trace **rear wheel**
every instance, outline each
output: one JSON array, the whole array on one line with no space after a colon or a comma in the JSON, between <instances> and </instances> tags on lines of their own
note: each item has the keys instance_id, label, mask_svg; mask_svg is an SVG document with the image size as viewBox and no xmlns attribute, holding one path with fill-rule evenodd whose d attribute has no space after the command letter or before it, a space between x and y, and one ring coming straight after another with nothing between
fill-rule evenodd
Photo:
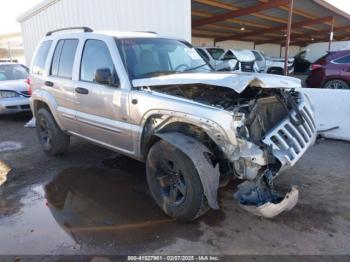
<instances>
[{"instance_id":1,"label":"rear wheel","mask_svg":"<svg viewBox=\"0 0 350 262\"><path fill-rule=\"evenodd\" d=\"M166 214L179 220L188 221L193 220L203 214L208 210L207 202L204 195L202 185L196 169L191 159L186 156L183 152L164 141L159 141L151 148L147 158L146 166L148 186L155 201Z\"/></svg>"},{"instance_id":2,"label":"rear wheel","mask_svg":"<svg viewBox=\"0 0 350 262\"><path fill-rule=\"evenodd\" d=\"M37 135L40 143L45 153L53 156L62 154L67 151L68 147L70 143L70 137L61 130L55 121L53 117L49 111L45 107L38 110L36 117L36 125Z\"/></svg>"},{"instance_id":3,"label":"rear wheel","mask_svg":"<svg viewBox=\"0 0 350 262\"><path fill-rule=\"evenodd\" d=\"M348 84L345 81L336 79L337 80L331 80L325 83L323 87L323 88L330 89L350 89Z\"/></svg>"}]
</instances>

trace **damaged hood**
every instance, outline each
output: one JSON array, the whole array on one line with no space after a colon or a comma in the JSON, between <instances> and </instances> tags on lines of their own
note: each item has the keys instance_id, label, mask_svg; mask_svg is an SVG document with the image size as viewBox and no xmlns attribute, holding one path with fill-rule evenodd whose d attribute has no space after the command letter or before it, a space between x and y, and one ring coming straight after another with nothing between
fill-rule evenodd
<instances>
[{"instance_id":1,"label":"damaged hood","mask_svg":"<svg viewBox=\"0 0 350 262\"><path fill-rule=\"evenodd\" d=\"M228 87L239 93L243 92L249 85L264 88L301 88L301 80L291 77L281 76L269 74L235 73L218 73L182 73L166 75L141 79L136 79L132 81L133 87L161 86L160 85L199 84L203 84Z\"/></svg>"}]
</instances>

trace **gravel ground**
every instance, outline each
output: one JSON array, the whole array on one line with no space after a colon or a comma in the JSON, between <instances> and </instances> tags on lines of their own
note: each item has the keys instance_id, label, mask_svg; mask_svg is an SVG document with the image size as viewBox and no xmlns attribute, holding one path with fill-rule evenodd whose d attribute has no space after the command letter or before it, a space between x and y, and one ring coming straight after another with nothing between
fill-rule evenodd
<instances>
[{"instance_id":1,"label":"gravel ground","mask_svg":"<svg viewBox=\"0 0 350 262\"><path fill-rule=\"evenodd\" d=\"M7 180L0 188L0 254L27 255L60 255L167 254L210 254L217 255L232 254L329 255L350 254L350 196L349 192L350 176L350 143L338 141L323 140L310 149L298 164L279 178L277 182L280 186L287 186L290 181L300 189L300 200L295 208L273 219L258 218L242 210L232 196L238 182L234 181L219 191L221 211L211 211L193 223L182 224L168 218L158 208L151 199L146 185L144 165L128 158L78 139L73 138L69 153L60 157L48 157L42 151L37 141L35 129L28 129L23 127L29 116L0 117L0 166L11 168L7 176Z\"/></svg>"}]
</instances>

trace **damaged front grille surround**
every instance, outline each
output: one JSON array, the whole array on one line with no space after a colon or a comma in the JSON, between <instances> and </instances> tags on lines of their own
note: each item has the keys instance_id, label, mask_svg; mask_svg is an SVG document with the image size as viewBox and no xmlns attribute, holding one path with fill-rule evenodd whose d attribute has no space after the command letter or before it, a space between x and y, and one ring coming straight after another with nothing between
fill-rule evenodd
<instances>
[{"instance_id":1,"label":"damaged front grille surround","mask_svg":"<svg viewBox=\"0 0 350 262\"><path fill-rule=\"evenodd\" d=\"M309 147L312 143L313 144L316 138L316 125L313 116L311 108L304 102L299 105L299 112L302 116L304 120L301 124L297 125L290 119L296 118L298 113L295 111L291 111L291 116L285 119L273 129L268 132L263 140L264 143L272 146L274 155L280 160L283 166L292 166L296 163Z\"/></svg>"}]
</instances>

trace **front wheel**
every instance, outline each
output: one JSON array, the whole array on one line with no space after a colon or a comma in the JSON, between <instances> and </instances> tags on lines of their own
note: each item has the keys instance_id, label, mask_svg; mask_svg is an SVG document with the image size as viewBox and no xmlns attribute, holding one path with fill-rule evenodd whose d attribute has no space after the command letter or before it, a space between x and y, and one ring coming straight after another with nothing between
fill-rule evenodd
<instances>
[{"instance_id":1,"label":"front wheel","mask_svg":"<svg viewBox=\"0 0 350 262\"><path fill-rule=\"evenodd\" d=\"M325 83L323 87L323 88L330 89L349 89L349 86L345 81L336 79L337 80L331 80Z\"/></svg>"},{"instance_id":2,"label":"front wheel","mask_svg":"<svg viewBox=\"0 0 350 262\"><path fill-rule=\"evenodd\" d=\"M63 154L67 150L70 143L70 137L61 130L54 119L51 113L45 108L38 109L35 119L36 119L36 125L37 135L40 143L45 153L52 156Z\"/></svg>"},{"instance_id":3,"label":"front wheel","mask_svg":"<svg viewBox=\"0 0 350 262\"><path fill-rule=\"evenodd\" d=\"M146 163L147 182L153 198L159 206L168 216L184 221L191 221L203 214L208 210L207 202L203 192L203 188L195 166L190 158L181 151L173 146L161 140L152 146L148 155Z\"/></svg>"}]
</instances>

